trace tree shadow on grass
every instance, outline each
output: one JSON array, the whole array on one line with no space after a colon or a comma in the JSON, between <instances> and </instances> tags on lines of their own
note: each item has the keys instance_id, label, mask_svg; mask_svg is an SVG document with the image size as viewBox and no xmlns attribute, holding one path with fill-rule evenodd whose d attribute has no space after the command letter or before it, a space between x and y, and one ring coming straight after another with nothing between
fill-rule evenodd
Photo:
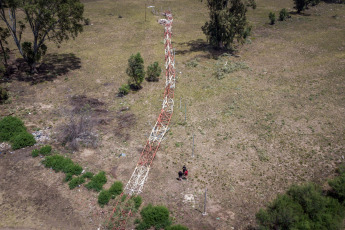
<instances>
[{"instance_id":1,"label":"tree shadow on grass","mask_svg":"<svg viewBox=\"0 0 345 230\"><path fill-rule=\"evenodd\" d=\"M210 45L205 41L202 39L198 39L196 40L192 40L188 42L178 43L179 46L187 46L190 48L188 49L180 50L176 50L176 55L183 55L201 51L207 53L203 55L198 55L198 57L201 57L211 59L216 59L221 55L224 53L228 53L233 54L235 50L225 49L217 49Z\"/></svg>"},{"instance_id":2,"label":"tree shadow on grass","mask_svg":"<svg viewBox=\"0 0 345 230\"><path fill-rule=\"evenodd\" d=\"M35 84L47 81L52 81L58 77L66 74L70 71L82 68L81 67L81 60L72 53L67 54L47 54L44 58L41 64L37 67L38 73L36 74L30 74L30 68L23 58L17 59L10 64L5 74L3 79L0 80L3 82L12 82L13 80L29 82Z\"/></svg>"}]
</instances>

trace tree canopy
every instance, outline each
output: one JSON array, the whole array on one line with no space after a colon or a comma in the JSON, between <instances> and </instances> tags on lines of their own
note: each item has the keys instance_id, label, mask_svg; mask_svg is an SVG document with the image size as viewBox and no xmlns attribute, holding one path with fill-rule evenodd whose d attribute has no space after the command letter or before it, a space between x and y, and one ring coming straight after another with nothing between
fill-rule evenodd
<instances>
[{"instance_id":1,"label":"tree canopy","mask_svg":"<svg viewBox=\"0 0 345 230\"><path fill-rule=\"evenodd\" d=\"M236 39L238 43L243 43L250 32L251 27L249 25L247 21L246 15L247 9L246 5L240 0L207 0L207 5L209 9L210 21L206 22L202 29L208 40L210 44L218 48L230 48Z\"/></svg>"},{"instance_id":2,"label":"tree canopy","mask_svg":"<svg viewBox=\"0 0 345 230\"><path fill-rule=\"evenodd\" d=\"M59 46L65 39L74 38L82 31L83 27L82 26L84 7L80 0L0 0L0 19L4 21L13 38L16 45L21 55L30 66L32 71L36 72L36 65L42 56L46 53L47 47L44 43L48 40L52 41ZM32 32L33 37L23 42L22 41L23 30L28 26ZM25 14L18 14L19 11L23 12Z\"/></svg>"}]
</instances>

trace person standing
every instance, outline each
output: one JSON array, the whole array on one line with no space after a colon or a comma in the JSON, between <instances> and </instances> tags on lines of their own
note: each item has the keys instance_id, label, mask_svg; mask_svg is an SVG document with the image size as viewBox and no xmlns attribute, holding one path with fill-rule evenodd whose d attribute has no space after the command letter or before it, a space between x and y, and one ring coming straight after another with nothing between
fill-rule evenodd
<instances>
[{"instance_id":1,"label":"person standing","mask_svg":"<svg viewBox=\"0 0 345 230\"><path fill-rule=\"evenodd\" d=\"M178 176L178 180L182 180L183 173L184 172L180 171L178 173L179 178Z\"/></svg>"}]
</instances>

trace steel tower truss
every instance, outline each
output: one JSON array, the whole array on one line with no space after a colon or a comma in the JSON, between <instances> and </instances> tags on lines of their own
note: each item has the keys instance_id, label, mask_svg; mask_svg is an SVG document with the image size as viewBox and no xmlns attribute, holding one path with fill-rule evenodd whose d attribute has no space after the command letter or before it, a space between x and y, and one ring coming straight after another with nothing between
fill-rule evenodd
<instances>
[{"instance_id":1,"label":"steel tower truss","mask_svg":"<svg viewBox=\"0 0 345 230\"><path fill-rule=\"evenodd\" d=\"M159 148L161 142L164 136L168 129L169 124L173 113L174 102L175 78L175 61L173 49L171 42L173 17L170 11L166 11L163 15L165 15L167 19L161 19L157 22L165 26L164 38L165 50L165 66L166 72L165 74L166 78L164 94L161 112L151 132L147 142L142 152L138 163L132 175L125 188L125 193L131 195L136 195L142 192L144 184L147 179L150 168L153 160Z\"/></svg>"}]
</instances>

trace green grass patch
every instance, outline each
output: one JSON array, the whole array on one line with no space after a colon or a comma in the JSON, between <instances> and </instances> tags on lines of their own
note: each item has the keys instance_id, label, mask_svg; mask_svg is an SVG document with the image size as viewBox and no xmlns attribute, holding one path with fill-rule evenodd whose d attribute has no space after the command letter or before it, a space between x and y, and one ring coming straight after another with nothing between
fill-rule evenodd
<instances>
[{"instance_id":1,"label":"green grass patch","mask_svg":"<svg viewBox=\"0 0 345 230\"><path fill-rule=\"evenodd\" d=\"M39 150L38 149L34 149L31 154L33 156L31 157L35 157L39 156Z\"/></svg>"},{"instance_id":2,"label":"green grass patch","mask_svg":"<svg viewBox=\"0 0 345 230\"><path fill-rule=\"evenodd\" d=\"M87 189L96 191L98 192L102 190L103 186L107 181L106 176L104 171L101 171L96 175L92 177L91 181L87 184L85 186Z\"/></svg>"},{"instance_id":3,"label":"green grass patch","mask_svg":"<svg viewBox=\"0 0 345 230\"><path fill-rule=\"evenodd\" d=\"M13 151L14 150L20 149L29 146L33 146L36 142L36 141L33 135L29 133L25 132L21 132L11 138L10 140Z\"/></svg>"}]
</instances>

